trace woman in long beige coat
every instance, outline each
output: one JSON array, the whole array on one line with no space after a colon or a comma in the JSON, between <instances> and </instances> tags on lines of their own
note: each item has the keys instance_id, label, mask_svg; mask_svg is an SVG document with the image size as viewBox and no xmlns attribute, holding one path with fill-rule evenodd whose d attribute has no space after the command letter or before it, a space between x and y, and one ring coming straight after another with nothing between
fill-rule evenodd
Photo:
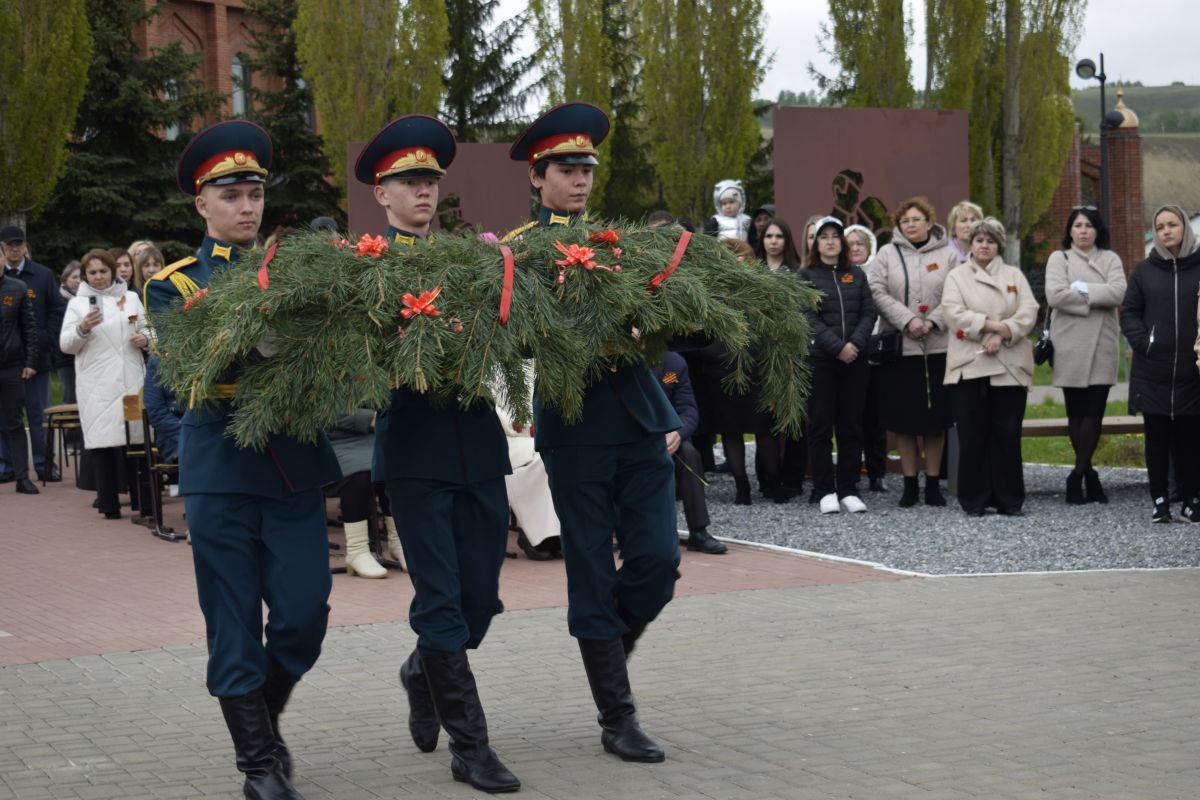
<instances>
[{"instance_id":1,"label":"woman in long beige coat","mask_svg":"<svg viewBox=\"0 0 1200 800\"><path fill-rule=\"evenodd\" d=\"M1021 450L1021 427L1034 368L1031 344L1027 337L1037 321L1038 303L1021 269L1003 263L999 254L1006 242L1005 228L997 219L988 216L972 228L970 260L947 276L942 299L943 314L950 333L945 381L949 389L948 400L959 438L958 499L967 515L982 516L989 505L1008 516L1021 515L1025 496Z\"/></svg>"},{"instance_id":2,"label":"woman in long beige coat","mask_svg":"<svg viewBox=\"0 0 1200 800\"><path fill-rule=\"evenodd\" d=\"M1098 443L1109 390L1116 380L1119 332L1118 310L1126 292L1126 278L1120 258L1109 248L1109 233L1102 217L1094 207L1077 207L1068 216L1061 249L1051 255L1046 266L1045 281L1046 298L1051 309L1050 336L1054 346L1053 384L1063 389L1070 441L1075 452L1075 467L1066 480L1066 503L1107 502L1098 474L1091 464Z\"/></svg>"},{"instance_id":3,"label":"woman in long beige coat","mask_svg":"<svg viewBox=\"0 0 1200 800\"><path fill-rule=\"evenodd\" d=\"M949 247L947 232L935 222L935 211L925 198L917 197L901 201L893 217L896 227L890 244L879 249L867 271L874 303L880 317L880 332L901 331L902 348L899 358L882 366L882 380L888 394L883 403L884 427L895 435L905 486L899 505L904 508L917 504L919 497L918 481L920 445L923 441L926 476L925 503L932 506L946 506L939 484L945 430L948 426L943 385L947 336L942 307L942 290L947 274L959 264L957 256Z\"/></svg>"}]
</instances>

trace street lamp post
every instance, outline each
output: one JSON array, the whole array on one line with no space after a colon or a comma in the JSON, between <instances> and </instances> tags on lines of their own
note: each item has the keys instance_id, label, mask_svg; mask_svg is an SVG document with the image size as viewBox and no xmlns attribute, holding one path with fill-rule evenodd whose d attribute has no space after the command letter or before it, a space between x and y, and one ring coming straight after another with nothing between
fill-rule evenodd
<instances>
[{"instance_id":1,"label":"street lamp post","mask_svg":"<svg viewBox=\"0 0 1200 800\"><path fill-rule=\"evenodd\" d=\"M1101 52L1099 59L1100 63L1098 72L1094 61L1084 58L1076 64L1075 72L1079 78L1086 80L1096 79L1100 84L1101 117L1100 122L1100 145L1101 163L1100 172L1101 194L1101 213L1106 225L1110 224L1110 198L1109 175L1108 132L1111 128L1120 126L1124 121L1124 116L1115 110L1111 120L1106 105L1106 76L1104 70L1104 54Z\"/></svg>"}]
</instances>

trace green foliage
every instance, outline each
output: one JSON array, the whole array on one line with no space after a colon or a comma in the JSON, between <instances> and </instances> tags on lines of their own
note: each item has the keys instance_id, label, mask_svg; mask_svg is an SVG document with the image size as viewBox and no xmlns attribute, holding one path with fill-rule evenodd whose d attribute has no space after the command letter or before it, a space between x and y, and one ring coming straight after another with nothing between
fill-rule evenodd
<instances>
[{"instance_id":1,"label":"green foliage","mask_svg":"<svg viewBox=\"0 0 1200 800\"><path fill-rule=\"evenodd\" d=\"M642 60L639 52L634 28L635 16L629 4L618 0L604 0L604 33L611 55L612 71L610 99L614 125L605 146L601 167L607 171L603 196L592 203L602 218L642 218L656 206L657 181L646 143L645 112L646 107L641 79Z\"/></svg>"},{"instance_id":2,"label":"green foliage","mask_svg":"<svg viewBox=\"0 0 1200 800\"><path fill-rule=\"evenodd\" d=\"M537 53L519 58L515 56L516 48L529 23L529 12L525 11L493 27L491 22L500 0L444 0L449 33L449 52L443 109L444 118L455 131L460 142L504 140L515 134L526 99L535 86L522 86L537 59Z\"/></svg>"},{"instance_id":3,"label":"green foliage","mask_svg":"<svg viewBox=\"0 0 1200 800\"><path fill-rule=\"evenodd\" d=\"M550 106L567 101L591 102L613 116L610 100L615 79L612 43L606 35L606 16L611 6L591 0L531 0L529 7L535 26L535 37L540 46L538 57L545 79ZM594 172L593 188L589 199L593 207L602 207L611 166L611 160L603 157Z\"/></svg>"},{"instance_id":4,"label":"green foliage","mask_svg":"<svg viewBox=\"0 0 1200 800\"><path fill-rule=\"evenodd\" d=\"M29 229L40 259L52 264L67 262L94 246L109 246L146 238L155 240L169 260L192 251L199 227L189 198L178 192L173 178L176 162L192 122L216 110L218 98L195 73L202 55L186 53L178 41L145 55L132 37L135 26L157 13L158 5L144 12L142 4L119 0L87 0L87 17L93 28L93 55L86 86L69 142L66 169L40 218ZM178 138L168 139L163 132L175 132Z\"/></svg>"},{"instance_id":5,"label":"green foliage","mask_svg":"<svg viewBox=\"0 0 1200 800\"><path fill-rule=\"evenodd\" d=\"M825 76L809 64L809 71L821 90L830 97L849 106L905 108L910 107L916 98L911 81L911 61L906 50L912 38L911 21L905 17L903 0L829 0L830 24L821 23L818 40L821 51L827 54L838 69L837 75Z\"/></svg>"},{"instance_id":6,"label":"green foliage","mask_svg":"<svg viewBox=\"0 0 1200 800\"><path fill-rule=\"evenodd\" d=\"M926 0L927 73L924 107L970 110L979 73L985 66L981 35L987 19L987 0Z\"/></svg>"},{"instance_id":7,"label":"green foliage","mask_svg":"<svg viewBox=\"0 0 1200 800\"><path fill-rule=\"evenodd\" d=\"M445 90L443 74L448 57L449 37L446 7L443 0L407 0L400 8L396 62L392 72L393 87L389 93L395 100L393 115L418 113L437 116Z\"/></svg>"},{"instance_id":8,"label":"green foliage","mask_svg":"<svg viewBox=\"0 0 1200 800\"><path fill-rule=\"evenodd\" d=\"M192 307L159 312L153 319L163 357L160 373L189 405L211 399L211 388L232 365L240 365L232 432L244 446L261 446L270 432L287 432L308 440L350 408L384 407L390 390L401 386L467 405L501 390L516 410L529 407L524 375L525 359L537 361L536 389L542 400L571 419L580 416L584 390L614 364L659 359L671 338L703 333L730 346L733 371L726 388L747 387L751 369L760 377L762 408L773 413L780 427L795 432L801 423L808 378L806 355L810 332L801 309L815 303L815 291L792 276L773 273L756 264L744 263L710 237L693 237L676 271L653 292L647 288L670 261L680 232L674 228L621 227L619 244L588 242L599 227L581 225L569 228L534 228L512 244L515 266L511 312L506 325L499 324L502 258L496 247L474 237L450 235L391 250L375 260L316 232L284 240L270 264L270 287L261 291L256 278L260 254L215 277L208 295L192 301ZM565 266L558 244L593 247L595 262L622 270ZM421 314L402 319L403 299L440 288L434 315ZM269 360L249 360L248 354L270 332L277 351Z\"/></svg>"},{"instance_id":9,"label":"green foliage","mask_svg":"<svg viewBox=\"0 0 1200 800\"><path fill-rule=\"evenodd\" d=\"M751 160L759 147L759 133L752 98L768 63L763 47L763 17L761 0L647 0L640 5L639 36L644 61L644 86L654 87L653 101L647 105L647 134L661 186L662 199L672 211L699 219L712 213L710 193L717 179L744 177Z\"/></svg>"},{"instance_id":10,"label":"green foliage","mask_svg":"<svg viewBox=\"0 0 1200 800\"><path fill-rule=\"evenodd\" d=\"M39 214L64 168L67 155L66 141L84 91L84 83L92 53L92 32L87 20L84 0L28 0L0 5L0 217Z\"/></svg>"},{"instance_id":11,"label":"green foliage","mask_svg":"<svg viewBox=\"0 0 1200 800\"><path fill-rule=\"evenodd\" d=\"M302 227L321 214L337 216L340 202L338 188L328 181L332 167L322 147L322 140L310 124L313 104L312 91L301 78L295 35L296 0L246 0L246 11L261 25L247 28L254 54L242 56L246 65L258 78L245 87L251 110L249 118L263 126L270 133L274 147L274 158L267 202L264 212L263 229L269 232L280 226Z\"/></svg>"},{"instance_id":12,"label":"green foliage","mask_svg":"<svg viewBox=\"0 0 1200 800\"><path fill-rule=\"evenodd\" d=\"M1020 173L1020 236L1028 234L1049 206L1062 177L1062 166L1070 149L1074 132L1074 116L1070 101L1068 55L1060 50L1061 44L1057 31L1044 27L1025 36L1021 44L1020 111L1019 169Z\"/></svg>"},{"instance_id":13,"label":"green foliage","mask_svg":"<svg viewBox=\"0 0 1200 800\"><path fill-rule=\"evenodd\" d=\"M347 185L346 147L350 141L367 139L389 120L392 104L389 94L393 70L401 67L395 60L395 36L398 14L397 0L298 0L295 27L297 50L303 71L310 81L323 135L331 159L336 185L344 190Z\"/></svg>"}]
</instances>

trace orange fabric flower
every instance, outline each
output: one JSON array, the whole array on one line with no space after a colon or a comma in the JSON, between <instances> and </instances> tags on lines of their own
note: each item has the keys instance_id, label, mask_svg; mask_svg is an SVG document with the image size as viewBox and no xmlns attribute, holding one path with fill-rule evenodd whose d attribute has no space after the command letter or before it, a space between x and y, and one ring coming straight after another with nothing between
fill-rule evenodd
<instances>
[{"instance_id":1,"label":"orange fabric flower","mask_svg":"<svg viewBox=\"0 0 1200 800\"><path fill-rule=\"evenodd\" d=\"M936 271L940 268L940 265L936 263L931 263L926 266L927 272L931 272Z\"/></svg>"},{"instance_id":2,"label":"orange fabric flower","mask_svg":"<svg viewBox=\"0 0 1200 800\"><path fill-rule=\"evenodd\" d=\"M854 284L854 277L852 273L847 272L842 275L840 279L843 284Z\"/></svg>"},{"instance_id":3,"label":"orange fabric flower","mask_svg":"<svg viewBox=\"0 0 1200 800\"><path fill-rule=\"evenodd\" d=\"M381 236L371 237L365 233L355 245L355 254L358 256L368 255L374 258L379 259L388 248L387 241Z\"/></svg>"},{"instance_id":4,"label":"orange fabric flower","mask_svg":"<svg viewBox=\"0 0 1200 800\"><path fill-rule=\"evenodd\" d=\"M614 246L618 241L620 237L618 233L612 229L608 229L602 232L594 232L588 236L588 240L593 243L607 243Z\"/></svg>"},{"instance_id":5,"label":"orange fabric flower","mask_svg":"<svg viewBox=\"0 0 1200 800\"><path fill-rule=\"evenodd\" d=\"M210 293L210 287L206 287L199 290L187 298L185 300L183 307L186 310L190 309Z\"/></svg>"},{"instance_id":6,"label":"orange fabric flower","mask_svg":"<svg viewBox=\"0 0 1200 800\"><path fill-rule=\"evenodd\" d=\"M406 293L401 297L402 302L406 307L401 310L401 315L406 319L410 319L415 316L424 314L433 317L440 316L440 312L434 307L433 302L439 295L441 291L440 284L433 289L421 292L420 297L415 297L410 293Z\"/></svg>"},{"instance_id":7,"label":"orange fabric flower","mask_svg":"<svg viewBox=\"0 0 1200 800\"><path fill-rule=\"evenodd\" d=\"M555 260L556 264L564 267L576 264L581 265L590 270L595 268L596 264L594 260L595 252L592 248L583 247L579 245L573 244L565 247L561 242L555 241L555 247L567 257L562 260Z\"/></svg>"}]
</instances>

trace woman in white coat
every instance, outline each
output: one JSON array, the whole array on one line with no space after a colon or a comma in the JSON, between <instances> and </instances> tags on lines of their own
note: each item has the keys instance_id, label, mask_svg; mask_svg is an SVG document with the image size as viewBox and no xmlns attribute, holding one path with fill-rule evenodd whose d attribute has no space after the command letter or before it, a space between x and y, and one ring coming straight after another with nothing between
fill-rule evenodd
<instances>
[{"instance_id":1,"label":"woman in white coat","mask_svg":"<svg viewBox=\"0 0 1200 800\"><path fill-rule=\"evenodd\" d=\"M1020 516L1025 496L1021 450L1021 430L1034 365L1029 333L1037 321L1038 303L1021 269L1004 263L1000 256L1006 241L1004 225L991 216L976 223L971 232L971 260L948 274L941 299L945 321L950 332L945 376L949 404L959 437L958 500L968 516L982 516L989 505L1004 515Z\"/></svg>"},{"instance_id":2,"label":"woman in white coat","mask_svg":"<svg viewBox=\"0 0 1200 800\"><path fill-rule=\"evenodd\" d=\"M1070 441L1075 452L1075 466L1067 478L1066 503L1107 502L1098 474L1092 466L1092 457L1098 444L1109 390L1117 378L1119 327L1118 311L1126 291L1126 276L1120 259L1109 247L1109 231L1095 206L1075 207L1068 218L1060 250L1051 255L1046 265L1045 280L1046 297L1052 313L1049 329L1054 348L1053 384L1063 389Z\"/></svg>"},{"instance_id":3,"label":"woman in white coat","mask_svg":"<svg viewBox=\"0 0 1200 800\"><path fill-rule=\"evenodd\" d=\"M60 336L60 347L63 352L75 356L76 388L85 448L89 450L97 487L98 509L108 520L121 518L118 482L126 439L123 403L124 396L138 393L144 382L143 352L148 343L143 305L118 277L116 263L108 251L96 248L90 251L81 259L84 279L75 298L68 304ZM130 441L141 443L140 425L130 430Z\"/></svg>"}]
</instances>

